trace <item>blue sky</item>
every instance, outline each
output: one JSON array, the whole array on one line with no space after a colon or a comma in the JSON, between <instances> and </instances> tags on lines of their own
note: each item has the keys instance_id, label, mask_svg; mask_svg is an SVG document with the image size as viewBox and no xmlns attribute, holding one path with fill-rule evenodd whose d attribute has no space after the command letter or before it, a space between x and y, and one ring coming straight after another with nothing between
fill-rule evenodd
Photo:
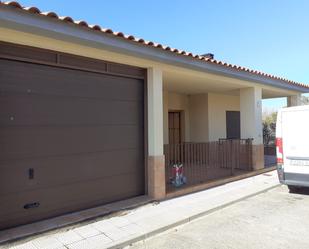
<instances>
[{"instance_id":1,"label":"blue sky","mask_svg":"<svg viewBox=\"0 0 309 249\"><path fill-rule=\"evenodd\" d=\"M309 84L309 0L235 0L231 1L221 0L174 0L167 1L163 0L150 1L140 0L119 0L107 1L93 0L89 1L71 0L54 0L50 1L36 0L21 0L21 5L38 7L43 11L51 10L61 15L68 15L78 20L82 19L91 24L96 24L129 34L195 53L200 54L209 52L214 53L217 59L244 66ZM285 100L264 101L263 105L276 108L285 104Z\"/></svg>"}]
</instances>

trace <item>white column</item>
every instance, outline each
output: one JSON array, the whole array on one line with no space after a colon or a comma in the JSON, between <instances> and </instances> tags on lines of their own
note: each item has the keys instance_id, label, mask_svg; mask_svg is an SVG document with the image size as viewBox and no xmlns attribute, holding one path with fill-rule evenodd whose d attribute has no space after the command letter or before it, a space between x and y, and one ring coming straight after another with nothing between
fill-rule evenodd
<instances>
[{"instance_id":1,"label":"white column","mask_svg":"<svg viewBox=\"0 0 309 249\"><path fill-rule=\"evenodd\" d=\"M253 144L263 144L262 129L262 89L259 87L251 87L247 88L240 89L240 109L241 115L240 113L241 119L241 138L253 138Z\"/></svg>"},{"instance_id":2,"label":"white column","mask_svg":"<svg viewBox=\"0 0 309 249\"><path fill-rule=\"evenodd\" d=\"M163 89L162 70L159 68L148 68L147 81L147 90L148 112L148 165L147 169L148 191L148 195L152 198L158 200L165 198L166 193L165 184L165 163L163 151Z\"/></svg>"},{"instance_id":3,"label":"white column","mask_svg":"<svg viewBox=\"0 0 309 249\"><path fill-rule=\"evenodd\" d=\"M262 133L262 89L259 87L252 87L248 88L240 89L240 99L241 133L241 138L253 138L252 153L252 168L255 170L264 169L264 149Z\"/></svg>"},{"instance_id":4,"label":"white column","mask_svg":"<svg viewBox=\"0 0 309 249\"><path fill-rule=\"evenodd\" d=\"M289 96L287 98L287 105L288 107L297 106L301 105L301 94L295 94L297 95Z\"/></svg>"},{"instance_id":5,"label":"white column","mask_svg":"<svg viewBox=\"0 0 309 249\"><path fill-rule=\"evenodd\" d=\"M158 68L149 68L147 78L148 103L148 147L149 155L152 156L163 155L163 87L162 74L162 70Z\"/></svg>"}]
</instances>

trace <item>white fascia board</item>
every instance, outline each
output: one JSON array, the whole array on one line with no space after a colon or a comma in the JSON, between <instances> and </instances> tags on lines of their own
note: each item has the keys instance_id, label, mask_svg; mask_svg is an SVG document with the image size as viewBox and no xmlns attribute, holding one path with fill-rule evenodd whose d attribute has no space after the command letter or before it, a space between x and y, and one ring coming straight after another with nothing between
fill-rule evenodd
<instances>
[{"instance_id":1,"label":"white fascia board","mask_svg":"<svg viewBox=\"0 0 309 249\"><path fill-rule=\"evenodd\" d=\"M74 24L64 22L60 20L33 14L30 14L23 10L13 9L10 6L0 6L0 26L7 28L35 34L61 40L106 50L155 61L158 62L187 68L209 73L238 79L260 84L269 85L275 87L304 93L309 91L308 89L295 85L286 83L280 80L273 79L257 75L247 72L240 71L222 66L204 62L188 57L141 44L101 32L97 32L85 27L80 27Z\"/></svg>"}]
</instances>

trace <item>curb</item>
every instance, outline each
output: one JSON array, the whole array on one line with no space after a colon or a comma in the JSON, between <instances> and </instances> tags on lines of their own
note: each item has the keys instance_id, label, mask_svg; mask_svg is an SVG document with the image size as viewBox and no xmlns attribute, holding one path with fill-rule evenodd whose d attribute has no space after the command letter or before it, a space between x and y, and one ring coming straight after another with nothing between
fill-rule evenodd
<instances>
[{"instance_id":1,"label":"curb","mask_svg":"<svg viewBox=\"0 0 309 249\"><path fill-rule=\"evenodd\" d=\"M280 183L271 186L264 189L248 195L242 197L224 204L217 207L212 208L203 212L194 215L184 219L168 225L157 229L153 231L136 237L112 246L111 247L107 247L107 249L120 249L130 245L137 242L145 240L151 237L164 232L170 229L190 222L207 215L239 202L257 195L264 193L281 185Z\"/></svg>"}]
</instances>

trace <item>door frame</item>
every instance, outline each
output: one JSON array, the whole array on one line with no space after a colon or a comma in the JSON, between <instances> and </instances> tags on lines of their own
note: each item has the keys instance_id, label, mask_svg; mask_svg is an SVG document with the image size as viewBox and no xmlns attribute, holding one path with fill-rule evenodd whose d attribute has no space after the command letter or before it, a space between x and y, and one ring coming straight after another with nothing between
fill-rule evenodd
<instances>
[{"instance_id":1,"label":"door frame","mask_svg":"<svg viewBox=\"0 0 309 249\"><path fill-rule=\"evenodd\" d=\"M168 112L168 116L170 112L171 113L179 113L180 119L179 117L179 122L180 138L180 143L183 143L185 140L185 114L184 110L179 110L169 109ZM169 137L169 117L168 119L168 139ZM169 140L168 141L169 143Z\"/></svg>"}]
</instances>

